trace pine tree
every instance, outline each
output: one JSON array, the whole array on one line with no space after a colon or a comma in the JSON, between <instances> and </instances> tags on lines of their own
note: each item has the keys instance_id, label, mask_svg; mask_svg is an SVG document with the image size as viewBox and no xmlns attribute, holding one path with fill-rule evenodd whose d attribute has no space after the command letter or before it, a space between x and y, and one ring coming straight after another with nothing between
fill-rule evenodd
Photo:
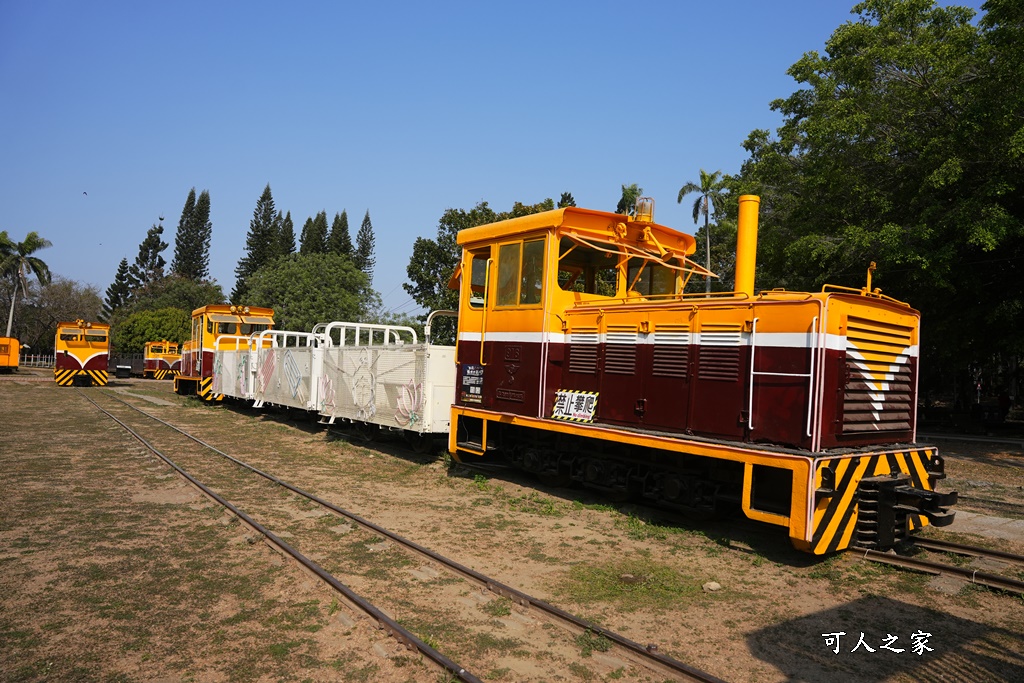
<instances>
[{"instance_id":1,"label":"pine tree","mask_svg":"<svg viewBox=\"0 0 1024 683\"><path fill-rule=\"evenodd\" d=\"M369 213L368 209L356 237L355 251L353 257L353 263L372 280L375 263L374 251L375 243L374 235Z\"/></svg>"},{"instance_id":2,"label":"pine tree","mask_svg":"<svg viewBox=\"0 0 1024 683\"><path fill-rule=\"evenodd\" d=\"M210 196L207 190L202 191L197 200L194 186L190 191L180 218L175 239L175 250L170 270L175 274L196 281L204 280L209 277L209 250L212 233L212 225L209 220L210 210Z\"/></svg>"},{"instance_id":3,"label":"pine tree","mask_svg":"<svg viewBox=\"0 0 1024 683\"><path fill-rule=\"evenodd\" d=\"M294 230L294 225L289 211L284 217L280 224L279 239L279 255L283 256L287 256L295 252L296 246ZM280 212L278 212L278 218L280 218Z\"/></svg>"},{"instance_id":4,"label":"pine tree","mask_svg":"<svg viewBox=\"0 0 1024 683\"><path fill-rule=\"evenodd\" d=\"M353 254L353 246L350 234L347 213L344 209L340 214L335 215L327 242L326 251L351 258Z\"/></svg>"},{"instance_id":5,"label":"pine tree","mask_svg":"<svg viewBox=\"0 0 1024 683\"><path fill-rule=\"evenodd\" d=\"M278 224L279 213L275 213L275 206L269 182L256 203L246 240L246 252L235 268L236 282L230 298L234 303L242 303L247 291L247 280L260 268L267 264L279 255L281 239Z\"/></svg>"},{"instance_id":6,"label":"pine tree","mask_svg":"<svg viewBox=\"0 0 1024 683\"><path fill-rule=\"evenodd\" d=\"M557 204L557 208L576 207L577 205L574 198L572 194L568 192L563 192Z\"/></svg>"},{"instance_id":7,"label":"pine tree","mask_svg":"<svg viewBox=\"0 0 1024 683\"><path fill-rule=\"evenodd\" d=\"M302 232L300 250L301 254L325 253L326 245L328 234L328 226L327 222L326 211L322 211L313 218L307 219Z\"/></svg>"},{"instance_id":8,"label":"pine tree","mask_svg":"<svg viewBox=\"0 0 1024 683\"><path fill-rule=\"evenodd\" d=\"M153 225L140 245L139 252L134 264L129 268L129 281L132 288L136 292L153 282L164 277L164 269L166 262L161 254L169 245L161 239L163 228L162 223L158 225Z\"/></svg>"},{"instance_id":9,"label":"pine tree","mask_svg":"<svg viewBox=\"0 0 1024 683\"><path fill-rule=\"evenodd\" d=\"M133 294L131 285L128 258L123 258L120 263L113 282L106 291L105 298L101 314L101 320L107 322L116 311L126 305L131 299Z\"/></svg>"}]
</instances>

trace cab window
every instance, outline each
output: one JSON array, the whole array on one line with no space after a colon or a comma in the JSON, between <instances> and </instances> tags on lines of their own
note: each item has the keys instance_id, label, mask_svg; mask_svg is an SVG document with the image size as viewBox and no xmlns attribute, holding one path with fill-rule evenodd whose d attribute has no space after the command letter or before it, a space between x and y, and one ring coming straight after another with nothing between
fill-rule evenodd
<instances>
[{"instance_id":1,"label":"cab window","mask_svg":"<svg viewBox=\"0 0 1024 683\"><path fill-rule=\"evenodd\" d=\"M487 263L489 256L489 252L482 252L472 254L472 259L470 277L469 283L470 287L469 300L469 307L477 309L481 308L485 305L487 296L486 286L487 282Z\"/></svg>"},{"instance_id":2,"label":"cab window","mask_svg":"<svg viewBox=\"0 0 1024 683\"><path fill-rule=\"evenodd\" d=\"M558 282L559 288L565 291L593 294L608 297L615 297L617 292L618 264L618 255L578 243L568 238L562 238L559 245Z\"/></svg>"},{"instance_id":3,"label":"cab window","mask_svg":"<svg viewBox=\"0 0 1024 683\"><path fill-rule=\"evenodd\" d=\"M676 270L642 259L632 258L629 262L627 273L627 281L630 293L634 292L643 296L671 295L676 293Z\"/></svg>"},{"instance_id":4,"label":"cab window","mask_svg":"<svg viewBox=\"0 0 1024 683\"><path fill-rule=\"evenodd\" d=\"M544 239L501 245L499 249L498 284L496 302L498 306L532 305L540 303L543 283Z\"/></svg>"},{"instance_id":5,"label":"cab window","mask_svg":"<svg viewBox=\"0 0 1024 683\"><path fill-rule=\"evenodd\" d=\"M236 334L237 325L233 322L229 322L225 323L217 323L217 334L228 334L232 335Z\"/></svg>"}]
</instances>

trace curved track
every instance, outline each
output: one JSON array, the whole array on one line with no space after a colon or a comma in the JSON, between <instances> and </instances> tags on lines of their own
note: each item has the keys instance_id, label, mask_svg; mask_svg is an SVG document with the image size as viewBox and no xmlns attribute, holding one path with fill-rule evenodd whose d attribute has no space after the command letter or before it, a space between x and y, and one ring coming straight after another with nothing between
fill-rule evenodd
<instances>
[{"instance_id":1,"label":"curved track","mask_svg":"<svg viewBox=\"0 0 1024 683\"><path fill-rule=\"evenodd\" d=\"M106 396L142 415L170 429L239 466L295 494L345 518L366 530L442 567L449 572L538 613L576 634L592 634L605 639L619 648L630 662L662 675L667 674L678 680L717 681L721 679L658 652L655 645L643 645L614 632L570 614L559 608L460 564L317 496L233 457L172 424L152 415L105 391ZM370 615L402 643L416 649L461 680L468 681L480 680L417 637L289 545L203 485L160 453L126 424L85 396L99 409L127 430L147 448L156 454L207 495L226 507L263 535L273 544L288 553Z\"/></svg>"}]
</instances>

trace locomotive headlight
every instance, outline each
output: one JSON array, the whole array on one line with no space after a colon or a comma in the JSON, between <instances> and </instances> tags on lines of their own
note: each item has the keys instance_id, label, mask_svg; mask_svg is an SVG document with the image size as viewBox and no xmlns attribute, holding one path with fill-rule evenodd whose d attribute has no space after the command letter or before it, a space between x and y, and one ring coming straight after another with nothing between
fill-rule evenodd
<instances>
[{"instance_id":1,"label":"locomotive headlight","mask_svg":"<svg viewBox=\"0 0 1024 683\"><path fill-rule=\"evenodd\" d=\"M244 315L248 315L250 312L250 308L246 306L245 308L244 306L243 313Z\"/></svg>"},{"instance_id":2,"label":"locomotive headlight","mask_svg":"<svg viewBox=\"0 0 1024 683\"><path fill-rule=\"evenodd\" d=\"M232 305L230 308L230 312L233 314L237 313L237 306Z\"/></svg>"}]
</instances>

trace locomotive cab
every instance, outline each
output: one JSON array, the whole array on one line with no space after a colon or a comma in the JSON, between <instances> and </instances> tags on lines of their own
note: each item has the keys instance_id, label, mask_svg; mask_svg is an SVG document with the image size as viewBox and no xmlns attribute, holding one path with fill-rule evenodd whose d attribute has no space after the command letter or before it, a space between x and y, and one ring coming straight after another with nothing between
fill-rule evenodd
<instances>
[{"instance_id":1,"label":"locomotive cab","mask_svg":"<svg viewBox=\"0 0 1024 683\"><path fill-rule=\"evenodd\" d=\"M88 322L80 319L72 322L58 322L55 343L54 377L58 386L106 386L108 378L109 324L97 322Z\"/></svg>"}]
</instances>

